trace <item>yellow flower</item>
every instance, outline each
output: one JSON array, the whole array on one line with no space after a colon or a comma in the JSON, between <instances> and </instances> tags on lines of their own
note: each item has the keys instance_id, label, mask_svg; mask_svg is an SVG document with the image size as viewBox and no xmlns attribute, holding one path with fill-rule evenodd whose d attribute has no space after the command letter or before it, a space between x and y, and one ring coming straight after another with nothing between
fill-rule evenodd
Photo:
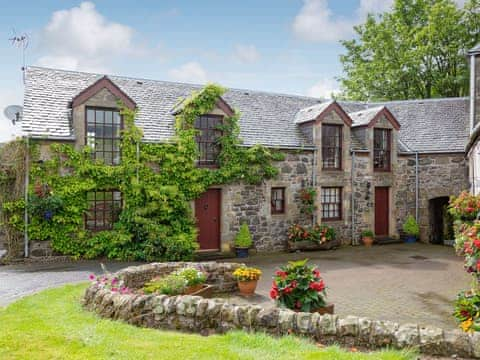
<instances>
[{"instance_id":1,"label":"yellow flower","mask_svg":"<svg viewBox=\"0 0 480 360\"><path fill-rule=\"evenodd\" d=\"M472 331L471 328L473 324L473 322L472 318L469 318L461 323L460 326L464 332L468 332Z\"/></svg>"}]
</instances>

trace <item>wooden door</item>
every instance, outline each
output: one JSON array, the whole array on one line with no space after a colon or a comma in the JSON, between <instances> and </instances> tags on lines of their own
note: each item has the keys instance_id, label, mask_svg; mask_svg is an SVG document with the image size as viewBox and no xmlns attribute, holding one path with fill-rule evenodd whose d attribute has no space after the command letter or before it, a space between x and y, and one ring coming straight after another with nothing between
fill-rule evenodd
<instances>
[{"instance_id":1,"label":"wooden door","mask_svg":"<svg viewBox=\"0 0 480 360\"><path fill-rule=\"evenodd\" d=\"M375 236L389 236L389 187L375 187Z\"/></svg>"},{"instance_id":2,"label":"wooden door","mask_svg":"<svg viewBox=\"0 0 480 360\"><path fill-rule=\"evenodd\" d=\"M195 200L195 214L197 221L198 235L198 239L200 250L220 250L220 219L221 189L209 189L208 191L201 195L201 197Z\"/></svg>"}]
</instances>

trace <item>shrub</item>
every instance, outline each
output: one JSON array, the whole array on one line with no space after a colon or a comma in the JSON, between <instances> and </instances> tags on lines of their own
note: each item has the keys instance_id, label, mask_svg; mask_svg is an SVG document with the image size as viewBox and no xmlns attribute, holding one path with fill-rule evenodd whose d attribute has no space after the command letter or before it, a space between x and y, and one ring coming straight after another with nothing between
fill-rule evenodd
<instances>
[{"instance_id":1,"label":"shrub","mask_svg":"<svg viewBox=\"0 0 480 360\"><path fill-rule=\"evenodd\" d=\"M420 230L418 225L415 219L412 215L409 215L403 226L403 230L406 234L410 236L414 236L418 237Z\"/></svg>"},{"instance_id":2,"label":"shrub","mask_svg":"<svg viewBox=\"0 0 480 360\"><path fill-rule=\"evenodd\" d=\"M234 278L238 281L246 281L259 280L262 274L261 270L253 267L241 267L237 269L236 269L233 273Z\"/></svg>"},{"instance_id":3,"label":"shrub","mask_svg":"<svg viewBox=\"0 0 480 360\"><path fill-rule=\"evenodd\" d=\"M234 243L235 247L240 248L249 248L252 244L252 238L247 224L245 223L244 222L241 226L239 231L235 239Z\"/></svg>"},{"instance_id":4,"label":"shrub","mask_svg":"<svg viewBox=\"0 0 480 360\"><path fill-rule=\"evenodd\" d=\"M307 259L304 260L291 262L276 271L270 293L270 297L275 300L279 306L295 310L309 312L317 309L326 305L326 296L325 285L318 269L314 266L307 266Z\"/></svg>"},{"instance_id":5,"label":"shrub","mask_svg":"<svg viewBox=\"0 0 480 360\"><path fill-rule=\"evenodd\" d=\"M147 282L143 288L143 291L147 294L157 293L161 294L170 295L178 295L183 294L187 286L187 280L182 276L176 273L172 273L164 277L154 279L149 282Z\"/></svg>"},{"instance_id":6,"label":"shrub","mask_svg":"<svg viewBox=\"0 0 480 360\"><path fill-rule=\"evenodd\" d=\"M326 225L321 225L317 224L312 227L305 227L298 224L294 224L288 228L287 234L289 241L295 242L302 241L312 241L321 244L335 239L336 236L335 231L333 228Z\"/></svg>"},{"instance_id":7,"label":"shrub","mask_svg":"<svg viewBox=\"0 0 480 360\"><path fill-rule=\"evenodd\" d=\"M364 230L363 232L362 230L361 236L362 238L367 237L374 237L374 234L372 230Z\"/></svg>"}]
</instances>

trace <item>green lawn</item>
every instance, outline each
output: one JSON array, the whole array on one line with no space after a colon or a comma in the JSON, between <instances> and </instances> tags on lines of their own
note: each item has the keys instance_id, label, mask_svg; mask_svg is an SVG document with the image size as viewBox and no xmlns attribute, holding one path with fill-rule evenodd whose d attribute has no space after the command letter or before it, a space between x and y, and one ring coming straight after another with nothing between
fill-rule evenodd
<instances>
[{"instance_id":1,"label":"green lawn","mask_svg":"<svg viewBox=\"0 0 480 360\"><path fill-rule=\"evenodd\" d=\"M48 290L25 298L5 308L0 308L0 359L150 359L295 359L414 359L413 354L391 351L368 354L355 353L343 351L336 347L321 349L309 342L291 336L277 339L262 334L252 335L240 332L233 332L226 335L205 337L180 333L139 328L122 323L101 319L81 308L79 301L86 284L69 286Z\"/></svg>"}]
</instances>

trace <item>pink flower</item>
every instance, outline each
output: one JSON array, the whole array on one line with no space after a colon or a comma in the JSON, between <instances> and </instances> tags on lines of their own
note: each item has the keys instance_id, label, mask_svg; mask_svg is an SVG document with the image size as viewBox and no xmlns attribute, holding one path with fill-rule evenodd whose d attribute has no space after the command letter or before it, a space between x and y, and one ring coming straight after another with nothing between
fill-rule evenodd
<instances>
[{"instance_id":1,"label":"pink flower","mask_svg":"<svg viewBox=\"0 0 480 360\"><path fill-rule=\"evenodd\" d=\"M94 279L95 281L96 277L94 274L90 274L89 276L89 280L93 281Z\"/></svg>"},{"instance_id":2,"label":"pink flower","mask_svg":"<svg viewBox=\"0 0 480 360\"><path fill-rule=\"evenodd\" d=\"M111 290L113 292L117 292L118 290L118 288L114 287L112 287Z\"/></svg>"},{"instance_id":3,"label":"pink flower","mask_svg":"<svg viewBox=\"0 0 480 360\"><path fill-rule=\"evenodd\" d=\"M111 280L111 284L114 285L118 283L118 278L114 277L116 278L114 278Z\"/></svg>"}]
</instances>

